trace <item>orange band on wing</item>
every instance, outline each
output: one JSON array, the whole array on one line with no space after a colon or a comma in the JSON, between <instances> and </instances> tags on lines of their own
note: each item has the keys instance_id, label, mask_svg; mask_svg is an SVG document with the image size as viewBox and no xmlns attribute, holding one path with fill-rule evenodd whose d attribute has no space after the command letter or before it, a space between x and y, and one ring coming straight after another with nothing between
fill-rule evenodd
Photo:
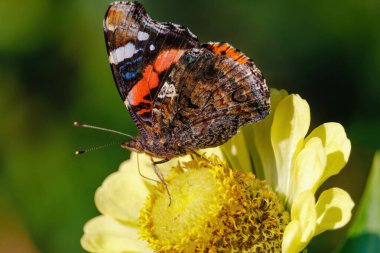
<instances>
[{"instance_id":1,"label":"orange band on wing","mask_svg":"<svg viewBox=\"0 0 380 253\"><path fill-rule=\"evenodd\" d=\"M150 90L158 86L159 81L157 72L153 70L153 66L152 65L148 65L144 70L142 77L142 79L133 86L128 95L128 99L131 105L136 106L137 106L141 103L147 103L152 105L152 101L150 100L145 99L143 98L150 94ZM140 114L145 113L141 110L137 112Z\"/></svg>"},{"instance_id":2,"label":"orange band on wing","mask_svg":"<svg viewBox=\"0 0 380 253\"><path fill-rule=\"evenodd\" d=\"M179 58L182 56L185 51L186 50L176 49L169 49L171 50L166 50L160 53L157 58L154 62L154 67L157 72L160 73L166 70L174 63L178 62Z\"/></svg>"},{"instance_id":3,"label":"orange band on wing","mask_svg":"<svg viewBox=\"0 0 380 253\"><path fill-rule=\"evenodd\" d=\"M209 44L210 48L208 48L216 54L220 55L224 55L227 57L231 58L236 61L242 64L243 64L249 61L249 58L239 51L237 50L227 43L221 43L223 44L217 43L211 43Z\"/></svg>"},{"instance_id":4,"label":"orange band on wing","mask_svg":"<svg viewBox=\"0 0 380 253\"><path fill-rule=\"evenodd\" d=\"M159 54L153 64L154 65L148 65L144 70L142 75L142 79L137 82L132 88L128 94L128 100L131 105L137 107L141 103L150 104L150 108L143 108L136 112L141 115L151 111L153 97L146 99L145 97L150 94L152 89L157 87L159 83L159 74L163 72L169 68L174 62L175 64L186 50L169 49L171 50L166 50Z\"/></svg>"}]
</instances>

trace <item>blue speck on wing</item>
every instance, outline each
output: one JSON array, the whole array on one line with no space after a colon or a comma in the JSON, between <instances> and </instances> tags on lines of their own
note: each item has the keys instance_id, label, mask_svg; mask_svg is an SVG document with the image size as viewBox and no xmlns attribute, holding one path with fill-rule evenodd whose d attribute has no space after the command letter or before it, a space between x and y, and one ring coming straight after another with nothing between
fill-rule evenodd
<instances>
[{"instance_id":1,"label":"blue speck on wing","mask_svg":"<svg viewBox=\"0 0 380 253\"><path fill-rule=\"evenodd\" d=\"M127 72L122 74L123 78L129 80L134 79L137 75L137 73L133 72Z\"/></svg>"},{"instance_id":2,"label":"blue speck on wing","mask_svg":"<svg viewBox=\"0 0 380 253\"><path fill-rule=\"evenodd\" d=\"M131 60L130 60L126 62L125 61L125 65L131 65L136 63L142 60L143 58L143 56L139 56L138 58Z\"/></svg>"}]
</instances>

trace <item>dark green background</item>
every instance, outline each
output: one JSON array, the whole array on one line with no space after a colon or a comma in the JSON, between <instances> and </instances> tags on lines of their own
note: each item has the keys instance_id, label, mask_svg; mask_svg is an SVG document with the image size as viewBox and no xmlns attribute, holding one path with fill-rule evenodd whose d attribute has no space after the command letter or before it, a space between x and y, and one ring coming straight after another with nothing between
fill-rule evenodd
<instances>
[{"instance_id":1,"label":"dark green background","mask_svg":"<svg viewBox=\"0 0 380 253\"><path fill-rule=\"evenodd\" d=\"M128 153L116 146L79 157L73 155L74 150L122 140L119 136L88 130L74 128L71 123L76 120L116 129L135 135L136 129L118 95L108 64L102 29L102 20L109 1L74 0L64 1L42 0L2 0L0 4L0 191L0 252L41 252L52 253L83 252L79 244L83 224L97 213L93 201L94 192L106 176L117 169L119 164L128 157ZM337 185L349 191L356 203L360 198L374 150L380 147L380 119L379 114L380 84L380 2L376 0L338 1L325 0L313 1L173 1L147 1L142 2L152 17L161 21L171 21L187 26L203 41L227 41L251 57L264 74L270 87L284 88L293 93L298 93L309 102L312 112L312 127L330 121L338 121L344 125L353 147L349 164L340 175L328 181L327 185ZM343 237L345 230L337 232L328 232L316 238L309 248L310 252L327 252L335 247Z\"/></svg>"}]
</instances>

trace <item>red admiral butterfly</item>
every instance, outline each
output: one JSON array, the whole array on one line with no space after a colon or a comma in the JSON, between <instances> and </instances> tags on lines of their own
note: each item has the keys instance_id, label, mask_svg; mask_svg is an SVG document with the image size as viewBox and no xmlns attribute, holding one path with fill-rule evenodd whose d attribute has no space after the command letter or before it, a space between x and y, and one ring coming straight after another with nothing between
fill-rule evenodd
<instances>
[{"instance_id":1,"label":"red admiral butterfly","mask_svg":"<svg viewBox=\"0 0 380 253\"><path fill-rule=\"evenodd\" d=\"M202 45L196 36L186 27L168 22L158 22L150 18L142 5L136 2L114 2L108 8L104 21L104 31L109 59L114 79L121 97L141 134L122 144L123 148L138 152L144 152L152 156L168 160L176 156L192 153L196 150L221 145L234 135L241 126L261 120L269 113L270 107L269 91L263 76L251 59L227 43L211 42Z\"/></svg>"}]
</instances>

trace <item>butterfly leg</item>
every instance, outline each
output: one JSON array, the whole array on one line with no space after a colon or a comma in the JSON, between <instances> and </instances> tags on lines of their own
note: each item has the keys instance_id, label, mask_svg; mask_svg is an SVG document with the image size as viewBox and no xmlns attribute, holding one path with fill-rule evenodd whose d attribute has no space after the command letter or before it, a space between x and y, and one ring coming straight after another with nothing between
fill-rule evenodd
<instances>
[{"instance_id":1,"label":"butterfly leg","mask_svg":"<svg viewBox=\"0 0 380 253\"><path fill-rule=\"evenodd\" d=\"M140 176L148 180L153 181L157 183L161 182L157 180L156 179L150 178L142 174L141 169L140 171L140 166L139 159L137 159L138 171ZM137 157L139 154L140 153L137 153Z\"/></svg>"},{"instance_id":2,"label":"butterfly leg","mask_svg":"<svg viewBox=\"0 0 380 253\"><path fill-rule=\"evenodd\" d=\"M158 161L153 161L152 159L153 163L154 164L156 164L154 165L165 163L169 161L169 159L165 159Z\"/></svg>"},{"instance_id":3,"label":"butterfly leg","mask_svg":"<svg viewBox=\"0 0 380 253\"><path fill-rule=\"evenodd\" d=\"M164 177L161 171L156 165L159 164L161 164L168 161L169 160L153 161L153 158L151 158L152 163L153 167L153 169L159 180L161 182L165 189L168 195L169 201L169 206L171 205L171 201L172 201L170 192L169 191L167 184L165 181Z\"/></svg>"}]
</instances>

